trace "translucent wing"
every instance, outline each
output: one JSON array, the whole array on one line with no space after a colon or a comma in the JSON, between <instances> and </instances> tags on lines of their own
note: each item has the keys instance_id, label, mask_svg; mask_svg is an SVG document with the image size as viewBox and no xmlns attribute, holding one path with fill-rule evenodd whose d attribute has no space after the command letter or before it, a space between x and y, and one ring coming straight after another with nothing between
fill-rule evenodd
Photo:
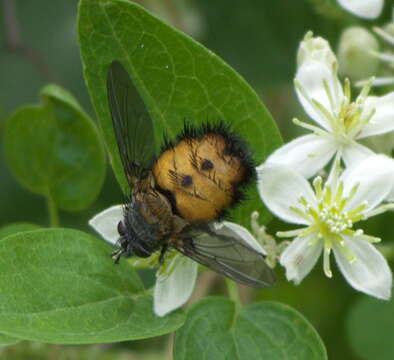
<instances>
[{"instance_id":1,"label":"translucent wing","mask_svg":"<svg viewBox=\"0 0 394 360\"><path fill-rule=\"evenodd\" d=\"M113 61L109 68L107 78L107 89L108 101L121 159L126 177L131 187L137 179L144 176L146 172L150 167L155 153L154 132L153 123L144 102L133 83L128 73L119 61Z\"/></svg>"},{"instance_id":2,"label":"translucent wing","mask_svg":"<svg viewBox=\"0 0 394 360\"><path fill-rule=\"evenodd\" d=\"M267 287L272 285L275 281L275 277L273 272L264 261L264 255L254 249L243 240L237 233L228 231L226 235L218 232L211 226L189 228L182 235L182 245L175 246L177 250L201 264L208 267L218 273L243 284L253 287Z\"/></svg>"}]
</instances>

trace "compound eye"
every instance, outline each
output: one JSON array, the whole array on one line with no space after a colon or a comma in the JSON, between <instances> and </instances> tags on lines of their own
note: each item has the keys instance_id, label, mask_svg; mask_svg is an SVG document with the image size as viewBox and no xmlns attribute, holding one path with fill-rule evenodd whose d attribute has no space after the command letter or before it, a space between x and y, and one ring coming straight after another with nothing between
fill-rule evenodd
<instances>
[{"instance_id":1,"label":"compound eye","mask_svg":"<svg viewBox=\"0 0 394 360\"><path fill-rule=\"evenodd\" d=\"M122 236L124 236L126 232L126 229L124 224L123 221L119 221L119 222L117 226L118 233Z\"/></svg>"},{"instance_id":2,"label":"compound eye","mask_svg":"<svg viewBox=\"0 0 394 360\"><path fill-rule=\"evenodd\" d=\"M201 166L201 170L212 170L214 167L213 163L211 163L213 162L207 159L206 159L202 162Z\"/></svg>"}]
</instances>

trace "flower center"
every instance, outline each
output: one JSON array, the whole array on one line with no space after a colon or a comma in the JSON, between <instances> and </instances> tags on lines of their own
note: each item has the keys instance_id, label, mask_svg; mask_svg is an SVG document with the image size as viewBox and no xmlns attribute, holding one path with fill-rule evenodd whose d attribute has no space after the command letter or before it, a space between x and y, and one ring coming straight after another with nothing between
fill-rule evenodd
<instances>
[{"instance_id":1,"label":"flower center","mask_svg":"<svg viewBox=\"0 0 394 360\"><path fill-rule=\"evenodd\" d=\"M352 228L353 224L351 219L346 211L339 212L336 204L333 205L321 204L322 209L318 215L318 220L320 223L321 231L322 235L326 235L330 233L335 234L341 233L347 229Z\"/></svg>"},{"instance_id":2,"label":"flower center","mask_svg":"<svg viewBox=\"0 0 394 360\"><path fill-rule=\"evenodd\" d=\"M302 122L297 119L292 119L295 124L313 131L318 135L333 138L339 146L348 145L354 143L354 139L358 136L365 125L370 122L375 112L374 107L367 111L365 102L372 85L373 77L368 81L362 89L355 101L351 101L351 88L349 79L345 79L344 86L344 93L342 97L339 81L336 78L336 64L334 61L332 70L334 81L331 87L326 78L321 82L328 100L328 105L324 105L318 99L310 98L307 92L296 79L295 85L302 95L319 114L324 118L332 131L326 131L316 126Z\"/></svg>"},{"instance_id":3,"label":"flower center","mask_svg":"<svg viewBox=\"0 0 394 360\"><path fill-rule=\"evenodd\" d=\"M315 190L317 202L317 206L313 207L309 202L302 197L299 200L304 208L303 212L311 224L309 227L311 231L316 231L319 238L334 240L343 241L341 234L349 234L353 233L352 228L354 223L364 218L363 211L367 205L365 203L350 211L344 210L347 204L353 197L359 186L354 186L346 198L343 194L344 187L342 182L337 185L334 189L328 183L322 188L322 181L321 177L316 177L313 182Z\"/></svg>"},{"instance_id":4,"label":"flower center","mask_svg":"<svg viewBox=\"0 0 394 360\"><path fill-rule=\"evenodd\" d=\"M334 137L339 144L344 145L351 143L360 132L365 125L370 122L371 119L375 112L375 109L372 109L368 112L365 111L365 102L371 87L372 79L364 86L356 100L352 102L351 99L351 88L349 79L345 79L344 88L344 97L337 113L336 114L333 106L333 113L328 120L330 121ZM325 87L328 97L332 96L327 85Z\"/></svg>"},{"instance_id":5,"label":"flower center","mask_svg":"<svg viewBox=\"0 0 394 360\"><path fill-rule=\"evenodd\" d=\"M329 256L335 242L347 258L349 262L354 262L356 259L355 255L345 246L344 236L359 236L363 235L362 230L352 230L353 224L365 217L364 212L367 204L365 203L351 210L346 211L347 205L357 191L358 185L354 186L346 197L343 193L344 187L342 182L333 185L327 184L322 188L322 177L316 177L313 182L314 189L316 194L317 204L315 205L310 204L304 197L298 198L302 208L291 207L291 210L302 216L308 221L309 226L298 234L301 236L306 236L314 233L310 245L313 246L319 241L323 241L324 249L323 267L327 276L331 278L331 273L329 261Z\"/></svg>"}]
</instances>

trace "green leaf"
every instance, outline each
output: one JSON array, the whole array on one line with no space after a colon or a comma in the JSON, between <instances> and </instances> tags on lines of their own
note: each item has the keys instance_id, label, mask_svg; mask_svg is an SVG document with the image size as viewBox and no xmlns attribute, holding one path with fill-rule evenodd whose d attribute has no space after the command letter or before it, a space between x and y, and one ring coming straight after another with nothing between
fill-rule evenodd
<instances>
[{"instance_id":1,"label":"green leaf","mask_svg":"<svg viewBox=\"0 0 394 360\"><path fill-rule=\"evenodd\" d=\"M20 222L22 223L16 223L7 225L0 228L0 240L10 235L26 231L31 231L39 229L41 227L35 224L25 223ZM12 345L20 341L21 340L10 336L9 336L2 334L0 334L0 346L5 345Z\"/></svg>"},{"instance_id":2,"label":"green leaf","mask_svg":"<svg viewBox=\"0 0 394 360\"><path fill-rule=\"evenodd\" d=\"M393 313L394 315L394 300L386 301L377 300L371 297L364 296L357 301L353 306L348 316L346 326L351 345L353 349L362 359L373 360L392 360L394 352L394 344L393 340L394 328Z\"/></svg>"},{"instance_id":3,"label":"green leaf","mask_svg":"<svg viewBox=\"0 0 394 360\"><path fill-rule=\"evenodd\" d=\"M41 90L41 95L43 103L41 106L28 106L18 109L6 122L4 136L5 156L9 167L22 186L34 193L40 194L53 200L57 206L67 211L78 211L88 206L97 196L103 183L105 174L105 155L95 126L92 121L81 108L75 99L65 90L55 85L50 85Z\"/></svg>"},{"instance_id":4,"label":"green leaf","mask_svg":"<svg viewBox=\"0 0 394 360\"><path fill-rule=\"evenodd\" d=\"M28 231L36 230L41 228L40 226L35 224L27 223L19 222L21 223L15 223L6 225L0 228L0 239L4 238L10 235L21 232Z\"/></svg>"},{"instance_id":5,"label":"green leaf","mask_svg":"<svg viewBox=\"0 0 394 360\"><path fill-rule=\"evenodd\" d=\"M163 133L173 137L177 135L183 126L184 119L188 119L197 124L207 121L215 121L221 119L231 124L232 128L250 143L258 164L262 162L271 152L281 144L281 139L275 123L257 95L251 88L233 69L217 56L189 37L164 23L133 2L122 0L81 0L79 10L79 39L86 83L96 111L112 161L115 174L125 193L128 187L122 169L107 102L106 79L108 66L115 59L120 60L131 75L152 116L155 126L157 150L163 139ZM249 224L249 215L254 210L262 210L262 204L255 189L248 195L252 200L248 201L233 214L234 219Z\"/></svg>"},{"instance_id":6,"label":"green leaf","mask_svg":"<svg viewBox=\"0 0 394 360\"><path fill-rule=\"evenodd\" d=\"M0 334L0 347L6 345L12 345L20 341L22 340L12 337L6 335Z\"/></svg>"},{"instance_id":7,"label":"green leaf","mask_svg":"<svg viewBox=\"0 0 394 360\"><path fill-rule=\"evenodd\" d=\"M176 334L174 349L174 360L219 360L230 359L239 360L262 359L278 360L283 359L313 360L327 359L326 351L320 338L314 329L303 316L293 309L280 303L266 302L253 304L239 309L239 313L237 313L234 302L224 298L208 298L193 306L184 325Z\"/></svg>"},{"instance_id":8,"label":"green leaf","mask_svg":"<svg viewBox=\"0 0 394 360\"><path fill-rule=\"evenodd\" d=\"M88 343L111 342L145 338L157 336L173 331L183 324L184 317L180 311L163 318L156 317L153 312L152 297L146 293L138 276L131 266L124 261L115 266L110 256L111 246L83 232L67 229L46 229L21 233L9 236L0 242L0 332L7 335L40 342L77 344Z\"/></svg>"}]
</instances>

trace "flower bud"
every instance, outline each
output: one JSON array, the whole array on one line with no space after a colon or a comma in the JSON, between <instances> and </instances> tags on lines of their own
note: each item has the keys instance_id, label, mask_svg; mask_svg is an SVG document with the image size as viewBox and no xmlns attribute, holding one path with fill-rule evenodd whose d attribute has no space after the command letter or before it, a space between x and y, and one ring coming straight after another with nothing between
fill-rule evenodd
<instances>
[{"instance_id":1,"label":"flower bud","mask_svg":"<svg viewBox=\"0 0 394 360\"><path fill-rule=\"evenodd\" d=\"M379 45L377 39L372 34L362 27L350 27L343 32L340 38L338 49L339 71L341 75L349 77L352 81L356 81L362 79L370 77L376 74L376 71L379 65L379 59L371 53L379 51Z\"/></svg>"},{"instance_id":2,"label":"flower bud","mask_svg":"<svg viewBox=\"0 0 394 360\"><path fill-rule=\"evenodd\" d=\"M324 39L320 37L313 37L313 32L309 31L301 42L297 54L297 66L300 67L305 61L312 60L310 59L320 61L324 63L329 67L336 62L336 58L328 42Z\"/></svg>"}]
</instances>

